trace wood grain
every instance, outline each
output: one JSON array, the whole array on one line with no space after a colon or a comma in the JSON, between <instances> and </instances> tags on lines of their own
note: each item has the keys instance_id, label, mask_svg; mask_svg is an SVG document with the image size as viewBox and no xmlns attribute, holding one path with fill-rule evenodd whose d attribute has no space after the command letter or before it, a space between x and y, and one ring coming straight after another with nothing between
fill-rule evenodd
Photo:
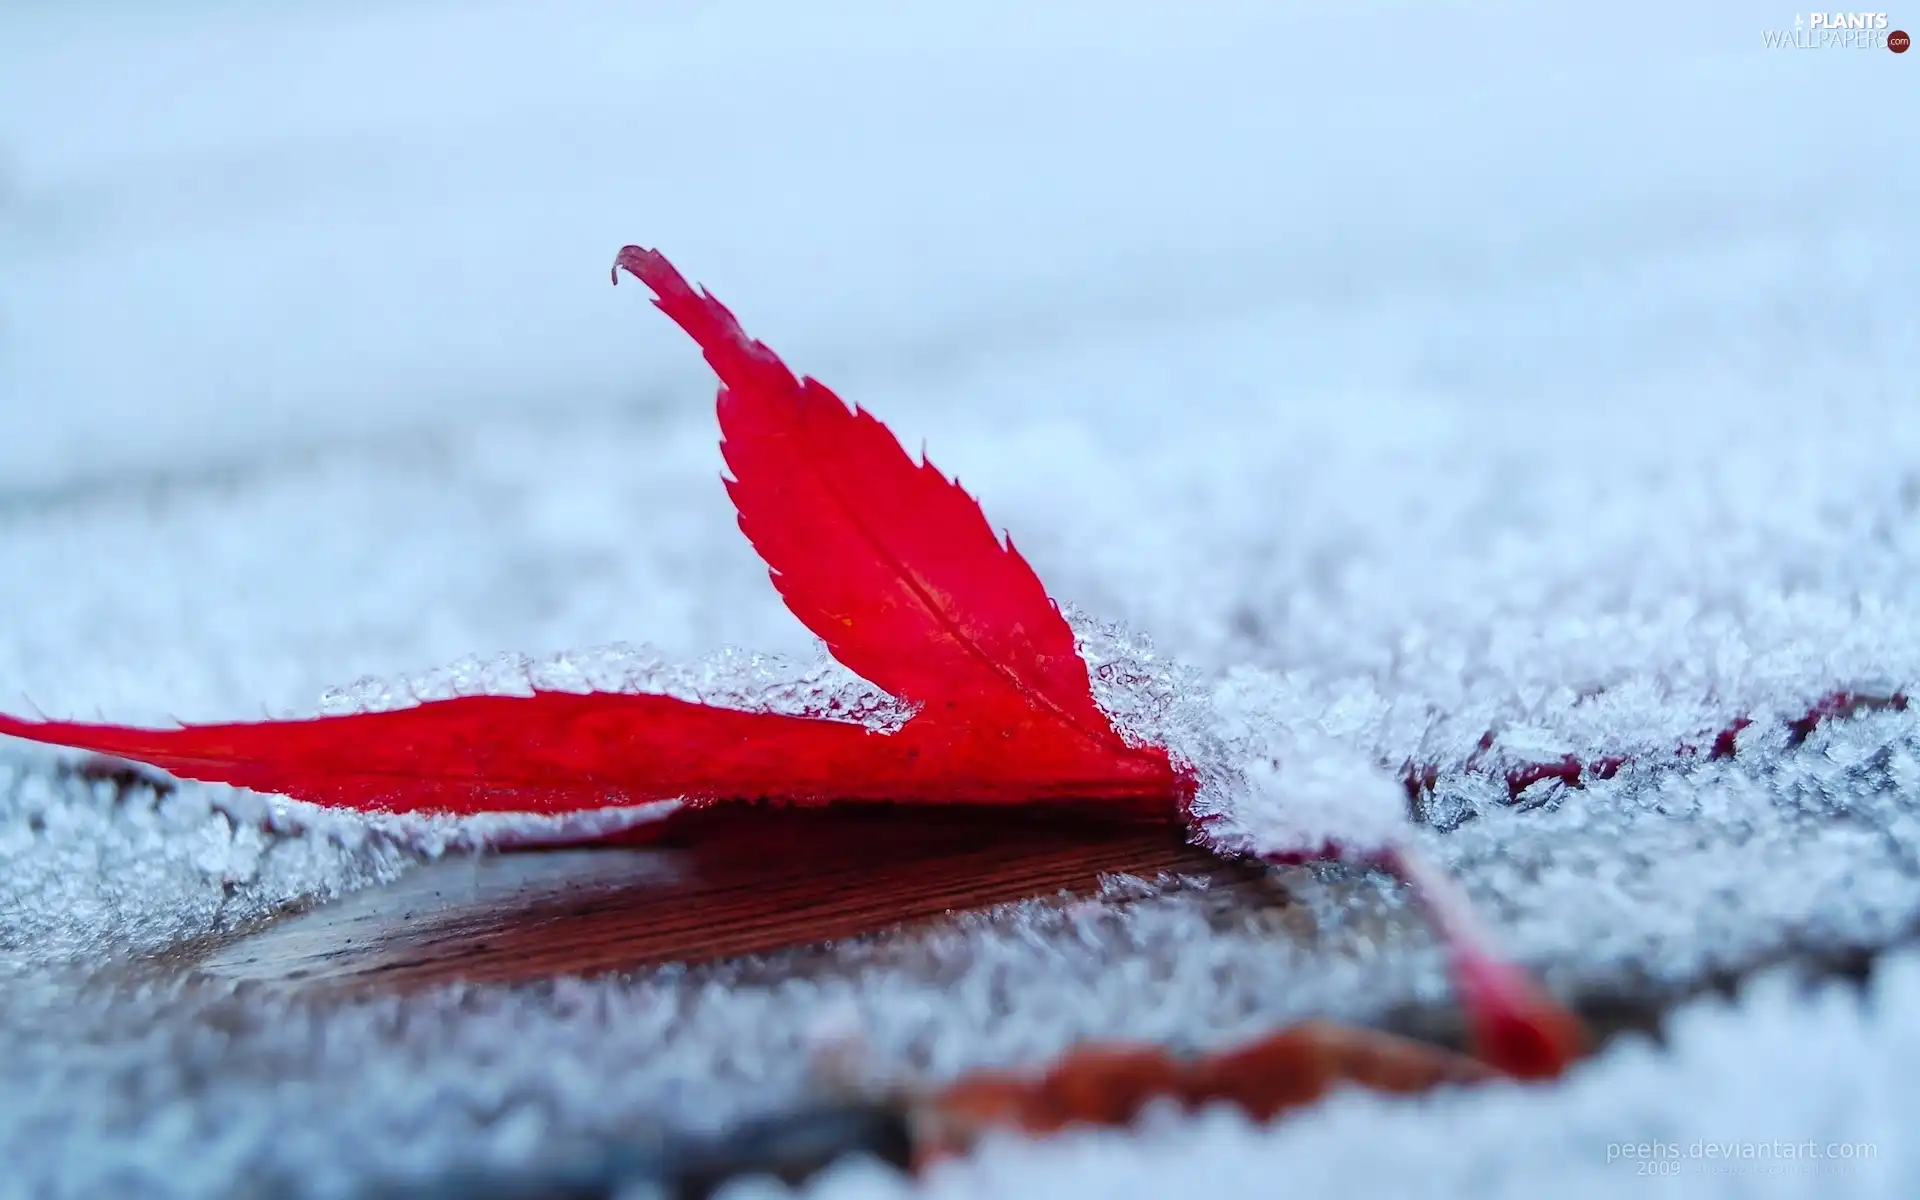
<instances>
[{"instance_id":1,"label":"wood grain","mask_svg":"<svg viewBox=\"0 0 1920 1200\"><path fill-rule=\"evenodd\" d=\"M1242 875L1250 872L1185 844L1172 825L1109 823L1066 814L864 807L826 810L718 809L679 821L654 845L453 857L423 866L393 883L277 920L210 949L195 965L200 972L230 979L352 987L410 987L453 981L515 981L556 975L615 972L663 962L708 960L830 942L961 911L1034 897L1089 893L1106 873Z\"/></svg>"}]
</instances>

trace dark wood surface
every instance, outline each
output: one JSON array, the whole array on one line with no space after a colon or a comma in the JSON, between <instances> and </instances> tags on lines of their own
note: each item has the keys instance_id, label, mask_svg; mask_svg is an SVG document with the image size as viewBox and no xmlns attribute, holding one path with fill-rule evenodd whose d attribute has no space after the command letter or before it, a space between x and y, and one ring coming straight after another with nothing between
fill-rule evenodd
<instances>
[{"instance_id":1,"label":"dark wood surface","mask_svg":"<svg viewBox=\"0 0 1920 1200\"><path fill-rule=\"evenodd\" d=\"M1226 863L1185 843L1176 826L1104 823L1066 814L867 808L802 811L752 808L716 810L679 821L656 844L449 857L426 865L391 883L273 921L204 949L195 969L222 978L353 987L416 986L456 980L505 981L620 971L662 962L709 960L834 941L965 910L1036 897L1092 893L1105 873L1258 876L1259 869Z\"/></svg>"},{"instance_id":2,"label":"dark wood surface","mask_svg":"<svg viewBox=\"0 0 1920 1200\"><path fill-rule=\"evenodd\" d=\"M725 808L680 821L653 844L446 857L394 880L169 956L162 970L188 969L228 980L347 991L406 989L456 981L507 982L619 972L667 962L699 962L822 944L1014 901L1091 894L1106 874L1206 876L1219 900L1246 912L1289 904L1283 871L1221 860L1185 843L1179 827L1100 822L1081 815L860 807L815 811ZM1624 1033L1654 1033L1672 1007L1703 993L1733 994L1754 971L1798 967L1810 978L1864 979L1882 946L1792 945L1682 984L1658 989L1630 980L1589 980L1567 998L1603 1042ZM1381 1013L1380 1027L1456 1048L1464 1044L1465 1027L1450 997ZM1887 945L1910 944L1920 931L1907 930Z\"/></svg>"}]
</instances>

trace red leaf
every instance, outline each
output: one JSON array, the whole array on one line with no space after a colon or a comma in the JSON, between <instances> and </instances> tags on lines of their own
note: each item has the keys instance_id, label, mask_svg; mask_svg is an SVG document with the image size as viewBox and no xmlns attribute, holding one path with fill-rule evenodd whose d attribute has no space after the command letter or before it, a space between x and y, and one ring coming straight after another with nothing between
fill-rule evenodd
<instances>
[{"instance_id":1,"label":"red leaf","mask_svg":"<svg viewBox=\"0 0 1920 1200\"><path fill-rule=\"evenodd\" d=\"M390 811L517 811L551 813L662 800L774 799L802 803L838 800L1017 803L1033 800L1165 800L1173 790L1170 772L1116 770L1056 746L1021 744L925 722L888 735L849 723L786 715L733 711L659 695L543 693L531 697L473 696L385 712L277 722L222 724L159 730L60 722L27 722L0 714L0 733L144 762L183 778L225 783L329 805Z\"/></svg>"},{"instance_id":2,"label":"red leaf","mask_svg":"<svg viewBox=\"0 0 1920 1200\"><path fill-rule=\"evenodd\" d=\"M835 800L995 803L1095 800L1172 812L1187 789L1161 749L1129 747L1097 707L1070 629L1026 562L994 537L975 501L927 464L913 464L885 426L812 382L799 383L767 348L748 339L726 308L693 290L661 256L629 246L618 260L657 290L660 306L699 341L723 382L718 409L741 526L764 556L787 603L849 667L922 709L896 734L832 720L732 711L656 695L543 693L532 697L470 697L385 713L161 730L0 718L0 733L143 761L177 775L341 806L397 810L557 812L660 800L774 799L801 804Z\"/></svg>"},{"instance_id":3,"label":"red leaf","mask_svg":"<svg viewBox=\"0 0 1920 1200\"><path fill-rule=\"evenodd\" d=\"M888 428L863 409L851 408L815 379L798 380L768 348L747 336L728 309L687 282L659 253L628 245L616 263L656 292L656 305L698 341L723 385L718 401L723 453L734 477L726 482L744 532L765 561L789 609L851 670L897 696L937 713L1009 715L1031 733L1050 723L1074 737L1121 755L1129 750L1096 704L1071 629L1022 555L995 536L976 501L928 462L914 463Z\"/></svg>"}]
</instances>

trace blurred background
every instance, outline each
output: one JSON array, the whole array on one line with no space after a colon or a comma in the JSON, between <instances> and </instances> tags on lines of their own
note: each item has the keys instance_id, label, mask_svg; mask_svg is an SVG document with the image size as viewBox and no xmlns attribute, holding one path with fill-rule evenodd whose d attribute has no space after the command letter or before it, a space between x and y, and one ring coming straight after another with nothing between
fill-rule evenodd
<instances>
[{"instance_id":1,"label":"blurred background","mask_svg":"<svg viewBox=\"0 0 1920 1200\"><path fill-rule=\"evenodd\" d=\"M1916 280L1920 169L1908 151L1918 61L1885 53L1764 49L1763 31L1792 27L1796 13L1743 3L1547 7L1512 3L986 2L929 9L878 3L667 2L122 3L13 0L0 15L0 497L500 418L608 413L698 396L705 368L666 329L602 286L614 250L630 240L664 248L794 361L873 403L996 362L1185 328L1252 320L1282 379L1296 400L1371 387L1486 402L1572 393L1607 405L1636 390L1812 377L1840 362L1856 377L1911 362ZM1021 393L1018 404L1093 423L1119 406L1208 407L1218 389L1161 379L1141 395ZM939 404L996 402L978 390Z\"/></svg>"},{"instance_id":2,"label":"blurred background","mask_svg":"<svg viewBox=\"0 0 1920 1200\"><path fill-rule=\"evenodd\" d=\"M868 407L986 498L1062 597L1147 630L1190 662L1375 671L1418 624L1472 628L1585 588L1598 612L1649 578L1643 610L1720 580L1827 571L1831 564L1704 563L1739 509L1745 543L1777 556L1840 479L1878 490L1910 432L1920 289L1920 168L1906 151L1919 56L1767 47L1796 17L1739 4L1592 7L1374 2L1315 8L1238 0L960 5L705 3L14 3L0 13L0 527L7 537L0 677L52 711L183 717L305 705L325 686L503 650L542 653L630 638L687 658L727 645L806 652L725 509L706 366L636 286L607 286L614 251L631 241L661 248L795 365ZM1820 452L1790 430L1817 421Z\"/></svg>"}]
</instances>

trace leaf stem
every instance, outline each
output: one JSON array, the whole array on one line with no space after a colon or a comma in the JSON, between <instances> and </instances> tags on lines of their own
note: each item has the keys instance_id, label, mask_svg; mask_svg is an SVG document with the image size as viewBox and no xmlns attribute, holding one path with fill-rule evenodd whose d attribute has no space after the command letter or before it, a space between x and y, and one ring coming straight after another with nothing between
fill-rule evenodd
<instances>
[{"instance_id":1,"label":"leaf stem","mask_svg":"<svg viewBox=\"0 0 1920 1200\"><path fill-rule=\"evenodd\" d=\"M1463 890L1452 877L1408 844L1402 843L1388 847L1378 858L1379 864L1405 882L1419 899L1447 951L1456 990L1468 1019L1474 1052L1486 1063L1518 1079L1556 1078L1589 1050L1590 1037L1577 1017L1549 996L1529 975L1494 951L1491 939Z\"/></svg>"}]
</instances>

